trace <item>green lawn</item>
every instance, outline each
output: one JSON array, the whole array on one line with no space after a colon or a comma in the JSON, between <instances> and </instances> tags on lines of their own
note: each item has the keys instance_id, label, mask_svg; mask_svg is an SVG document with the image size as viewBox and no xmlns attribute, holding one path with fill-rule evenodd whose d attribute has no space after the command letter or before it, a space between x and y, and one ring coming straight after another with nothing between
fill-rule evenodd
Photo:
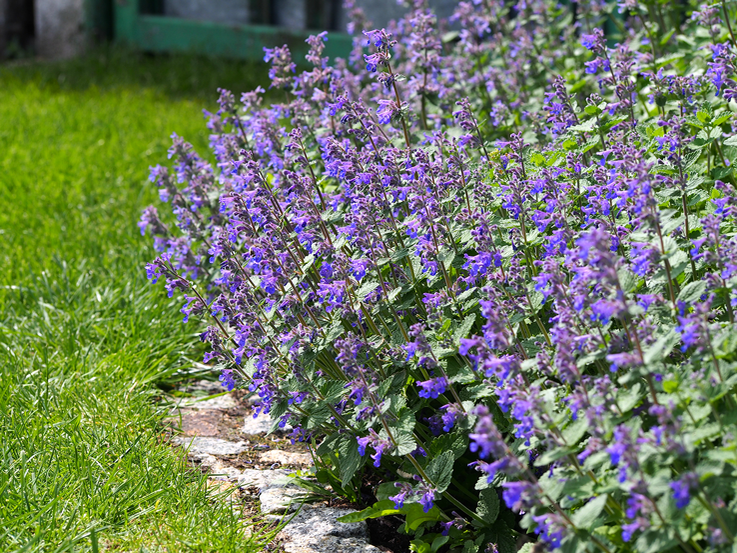
<instances>
[{"instance_id":1,"label":"green lawn","mask_svg":"<svg viewBox=\"0 0 737 553\"><path fill-rule=\"evenodd\" d=\"M169 551L233 552L258 550L259 544L246 538L239 511L208 496L202 475L189 470L163 440L161 421L165 413L157 384L187 378L191 361L201 358L191 335L197 328L181 324L181 316L160 287L152 287L145 279L144 263L153 257L148 238L141 237L136 225L142 207L156 200L156 192L147 180L149 165L165 161L171 132L178 132L205 154L207 139L201 108L215 109L218 85L230 88L237 94L261 83L263 68L238 62L213 61L189 56L150 57L112 49L98 51L80 60L53 64L35 63L0 67L0 551Z\"/></svg>"}]
</instances>

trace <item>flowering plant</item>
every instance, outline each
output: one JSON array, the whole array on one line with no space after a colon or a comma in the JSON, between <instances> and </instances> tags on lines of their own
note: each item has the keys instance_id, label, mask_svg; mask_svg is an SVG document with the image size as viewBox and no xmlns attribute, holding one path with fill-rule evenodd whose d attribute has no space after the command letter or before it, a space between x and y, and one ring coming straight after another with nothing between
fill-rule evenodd
<instances>
[{"instance_id":1,"label":"flowering plant","mask_svg":"<svg viewBox=\"0 0 737 553\"><path fill-rule=\"evenodd\" d=\"M226 387L248 387L279 426L292 425L292 438L312 443L319 458L318 476L356 501L362 477L370 471L383 482L372 490L377 501L346 521L402 513L415 551L514 551L524 539L569 551L732 551L737 525L736 369L737 195L734 176L737 51L727 3L700 7L688 20L683 6L624 1L618 7L597 2L577 2L574 10L547 1L459 3L449 28L418 0L406 17L388 29L371 30L359 10L352 8L356 45L349 61L323 58L325 33L309 38L308 70L298 73L287 47L266 50L273 90L266 104L262 88L242 95L239 105L231 93L221 90L218 113L208 115L215 164L208 163L177 135L170 151L174 168L153 167L151 177L176 215L176 229L163 223L154 207L146 209L139 225L152 233L160 256L147 266L148 276L183 294L185 320L194 315L212 321L202 337Z\"/></svg>"}]
</instances>

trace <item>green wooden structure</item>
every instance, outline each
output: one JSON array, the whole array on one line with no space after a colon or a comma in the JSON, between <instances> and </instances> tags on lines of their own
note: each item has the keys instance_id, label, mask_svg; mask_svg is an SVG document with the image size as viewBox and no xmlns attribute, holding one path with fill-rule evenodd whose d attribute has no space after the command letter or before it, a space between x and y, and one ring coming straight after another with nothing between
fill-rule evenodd
<instances>
[{"instance_id":1,"label":"green wooden structure","mask_svg":"<svg viewBox=\"0 0 737 553\"><path fill-rule=\"evenodd\" d=\"M115 41L150 52L192 52L243 59L262 60L264 55L263 48L288 45L295 61L303 60L308 48L304 40L310 35L321 31L296 31L269 25L231 25L151 14L152 0L113 0L112 18L114 23L113 36ZM347 57L352 44L350 35L331 31L324 55Z\"/></svg>"}]
</instances>

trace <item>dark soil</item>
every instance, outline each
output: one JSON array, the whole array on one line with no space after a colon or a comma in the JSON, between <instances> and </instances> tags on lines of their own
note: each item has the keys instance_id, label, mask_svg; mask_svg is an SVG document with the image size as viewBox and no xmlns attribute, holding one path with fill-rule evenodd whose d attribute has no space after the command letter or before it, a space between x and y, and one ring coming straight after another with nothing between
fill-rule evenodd
<instances>
[{"instance_id":1,"label":"dark soil","mask_svg":"<svg viewBox=\"0 0 737 553\"><path fill-rule=\"evenodd\" d=\"M409 553L411 539L409 535L399 533L398 528L402 525L403 521L401 518L394 516L367 519L369 534L369 543L388 553Z\"/></svg>"}]
</instances>

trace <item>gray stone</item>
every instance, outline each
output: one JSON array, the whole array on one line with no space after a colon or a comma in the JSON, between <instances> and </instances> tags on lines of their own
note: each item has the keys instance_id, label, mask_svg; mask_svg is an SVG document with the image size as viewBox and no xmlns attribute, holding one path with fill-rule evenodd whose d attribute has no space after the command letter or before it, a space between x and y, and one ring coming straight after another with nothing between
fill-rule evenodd
<instances>
[{"instance_id":1,"label":"gray stone","mask_svg":"<svg viewBox=\"0 0 737 553\"><path fill-rule=\"evenodd\" d=\"M208 468L212 477L218 479L224 479L235 483L239 483L242 471L212 456L209 457L207 466L204 461L202 465Z\"/></svg>"},{"instance_id":2,"label":"gray stone","mask_svg":"<svg viewBox=\"0 0 737 553\"><path fill-rule=\"evenodd\" d=\"M273 421L269 415L264 413L260 413L255 419L252 414L246 415L243 426L241 431L247 435L264 435L268 433L271 428ZM278 428L274 433L279 433L290 430L292 428L290 425L286 425L284 429Z\"/></svg>"},{"instance_id":3,"label":"gray stone","mask_svg":"<svg viewBox=\"0 0 737 553\"><path fill-rule=\"evenodd\" d=\"M239 485L245 487L256 487L261 492L271 488L283 488L289 486L294 486L291 479L288 477L289 471L282 469L267 470L245 469L241 473L238 479Z\"/></svg>"},{"instance_id":4,"label":"gray stone","mask_svg":"<svg viewBox=\"0 0 737 553\"><path fill-rule=\"evenodd\" d=\"M86 38L84 26L84 0L36 0L34 5L36 48L40 56L51 58L68 58L79 54L83 51L86 44Z\"/></svg>"},{"instance_id":5,"label":"gray stone","mask_svg":"<svg viewBox=\"0 0 737 553\"><path fill-rule=\"evenodd\" d=\"M259 454L259 460L264 463L269 463L271 464L278 463L282 465L291 465L304 467L308 467L312 465L312 458L310 454L304 453L292 452L274 449L275 450L266 451Z\"/></svg>"},{"instance_id":6,"label":"gray stone","mask_svg":"<svg viewBox=\"0 0 737 553\"><path fill-rule=\"evenodd\" d=\"M287 553L383 553L381 549L369 544L364 540L353 538L342 538L334 536L314 536L308 539L283 543L283 550Z\"/></svg>"},{"instance_id":7,"label":"gray stone","mask_svg":"<svg viewBox=\"0 0 737 553\"><path fill-rule=\"evenodd\" d=\"M219 438L203 437L197 437L189 438L177 437L172 440L174 444L179 445L188 450L188 456L194 459L202 458L207 455L213 456L220 455L236 455L246 450L248 445L244 442L233 442Z\"/></svg>"},{"instance_id":8,"label":"gray stone","mask_svg":"<svg viewBox=\"0 0 737 553\"><path fill-rule=\"evenodd\" d=\"M361 540L368 540L368 528L365 521L354 523L346 523L338 522L337 519L348 514L356 512L352 509L321 506L305 505L300 511L287 525L282 532L283 537L296 542L305 542L317 537L332 536L342 538L353 538Z\"/></svg>"},{"instance_id":9,"label":"gray stone","mask_svg":"<svg viewBox=\"0 0 737 553\"><path fill-rule=\"evenodd\" d=\"M307 492L303 489L291 487L270 487L260 493L259 498L262 514L278 514L296 510L300 503L300 500L306 496Z\"/></svg>"},{"instance_id":10,"label":"gray stone","mask_svg":"<svg viewBox=\"0 0 737 553\"><path fill-rule=\"evenodd\" d=\"M192 437L196 436L203 437L217 437L221 434L219 428L224 416L222 411L216 409L199 411L188 409L176 410L170 421L179 426L183 436Z\"/></svg>"}]
</instances>

